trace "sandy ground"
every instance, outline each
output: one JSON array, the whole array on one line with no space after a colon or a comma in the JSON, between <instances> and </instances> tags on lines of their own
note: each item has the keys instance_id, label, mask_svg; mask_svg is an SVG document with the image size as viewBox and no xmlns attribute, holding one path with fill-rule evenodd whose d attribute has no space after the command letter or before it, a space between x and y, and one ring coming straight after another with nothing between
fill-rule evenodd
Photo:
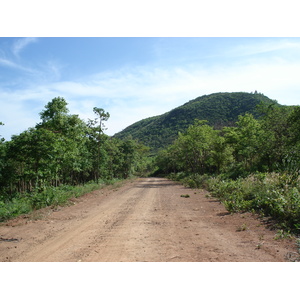
<instances>
[{"instance_id":1,"label":"sandy ground","mask_svg":"<svg viewBox=\"0 0 300 300\"><path fill-rule=\"evenodd\" d=\"M213 198L205 191L186 188L179 184L163 178L141 178L136 180L127 182L121 186L108 187L91 193L74 200L74 205L55 209L47 208L19 218L0 224L0 261L37 262L135 262L271 262L292 261L299 258L294 238L275 239L277 231L271 230L266 222L249 213L239 214L229 214L218 200Z\"/></svg>"}]
</instances>

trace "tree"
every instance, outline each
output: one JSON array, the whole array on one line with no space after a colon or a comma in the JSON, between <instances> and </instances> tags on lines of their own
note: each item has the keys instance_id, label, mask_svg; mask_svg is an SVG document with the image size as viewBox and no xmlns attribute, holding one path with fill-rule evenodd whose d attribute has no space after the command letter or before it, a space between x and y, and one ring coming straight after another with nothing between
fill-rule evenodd
<instances>
[{"instance_id":1,"label":"tree","mask_svg":"<svg viewBox=\"0 0 300 300\"><path fill-rule=\"evenodd\" d=\"M177 159L178 156L177 151L178 149L176 145L176 140L174 143L165 149L161 150L160 151L156 157L155 162L158 168L159 168L159 172L163 174L175 173L184 169L184 165Z\"/></svg>"},{"instance_id":2,"label":"tree","mask_svg":"<svg viewBox=\"0 0 300 300\"><path fill-rule=\"evenodd\" d=\"M225 138L219 135L215 138L215 139L212 146L211 155L212 162L216 169L216 172L219 173L224 170L228 168L233 161L234 159L232 154L233 150L226 142Z\"/></svg>"},{"instance_id":3,"label":"tree","mask_svg":"<svg viewBox=\"0 0 300 300\"><path fill-rule=\"evenodd\" d=\"M211 152L213 148L214 143L218 136L218 132L210 126L205 124L208 121L202 121L196 120L194 124L189 127L185 134L180 134L178 140L181 145L181 154L184 158L186 163L190 170L194 173L204 174L205 172L209 172L213 166L214 162L212 160Z\"/></svg>"},{"instance_id":4,"label":"tree","mask_svg":"<svg viewBox=\"0 0 300 300\"><path fill-rule=\"evenodd\" d=\"M233 148L233 152L235 159L239 166L242 171L248 171L256 169L260 166L262 151L266 138L265 132L262 128L260 122L255 119L252 114L247 113L244 115L240 115L237 123L236 121L236 127L227 127L223 128L224 136L228 144Z\"/></svg>"},{"instance_id":5,"label":"tree","mask_svg":"<svg viewBox=\"0 0 300 300\"><path fill-rule=\"evenodd\" d=\"M77 184L80 182L85 182L85 177L89 177L88 173L92 168L91 158L88 152L87 146L88 140L88 127L85 122L78 117L78 115L69 115L68 112L67 103L64 98L57 97L47 104L44 111L40 113L42 121L37 127L46 129L55 133L57 142L61 145L59 146L55 158L57 169L56 184L62 183L73 184Z\"/></svg>"},{"instance_id":6,"label":"tree","mask_svg":"<svg viewBox=\"0 0 300 300\"><path fill-rule=\"evenodd\" d=\"M43 110L40 114L42 122L40 125L41 125L55 131L61 131L64 127L65 119L69 111L67 107L67 103L65 99L61 97L56 97L50 102L45 106L45 110Z\"/></svg>"},{"instance_id":7,"label":"tree","mask_svg":"<svg viewBox=\"0 0 300 300\"><path fill-rule=\"evenodd\" d=\"M195 120L194 125L189 126L189 127L185 133L179 133L177 138L172 145L165 150L162 150L157 157L156 161L161 172L166 173L182 171L195 174L214 173L218 173L226 167L232 160L232 150L226 143L224 137L220 136L220 130L214 130L212 126L206 125L207 121L203 121Z\"/></svg>"},{"instance_id":8,"label":"tree","mask_svg":"<svg viewBox=\"0 0 300 300\"><path fill-rule=\"evenodd\" d=\"M11 178L11 184L14 184L19 192L30 191L39 187L39 189L51 184L55 177L55 168L57 151L60 147L54 133L48 130L41 128L37 129L31 128L18 135L13 136L11 141L8 143L7 158L10 168L13 168L15 176Z\"/></svg>"},{"instance_id":9,"label":"tree","mask_svg":"<svg viewBox=\"0 0 300 300\"><path fill-rule=\"evenodd\" d=\"M100 178L101 168L101 159L103 163L103 160L106 155L104 148L102 147L108 137L104 133L105 127L104 122L108 120L110 116L109 112L105 112L102 108L93 107L93 111L98 117L93 120L88 120L89 134L89 148L92 154L93 160L94 178L98 183Z\"/></svg>"},{"instance_id":10,"label":"tree","mask_svg":"<svg viewBox=\"0 0 300 300\"><path fill-rule=\"evenodd\" d=\"M4 142L5 140L6 139L2 138L0 140L0 190L1 192L1 187L4 185L5 177L3 173L4 173L4 169L6 164L6 143ZM0 126L3 125L5 125L1 122L0 121ZM0 136L1 138L1 134Z\"/></svg>"},{"instance_id":11,"label":"tree","mask_svg":"<svg viewBox=\"0 0 300 300\"><path fill-rule=\"evenodd\" d=\"M289 143L291 145L299 144L300 142L300 106L297 106L293 108L293 109L290 113L287 118L288 131Z\"/></svg>"},{"instance_id":12,"label":"tree","mask_svg":"<svg viewBox=\"0 0 300 300\"><path fill-rule=\"evenodd\" d=\"M94 119L96 120L94 121L99 122L98 129L99 136L101 134L103 134L104 130L108 129L106 128L105 127L104 122L108 120L110 116L110 114L109 113L104 111L104 109L95 107L93 108L93 112L99 117Z\"/></svg>"},{"instance_id":13,"label":"tree","mask_svg":"<svg viewBox=\"0 0 300 300\"><path fill-rule=\"evenodd\" d=\"M287 146L291 143L291 138L294 134L296 128L291 128L293 122L292 119L292 112L295 108L287 106L266 105L259 107L262 115L260 122L262 128L265 132L264 144L262 148L261 154L263 158L263 163L267 165L269 171L276 171L282 163L286 156L289 151Z\"/></svg>"},{"instance_id":14,"label":"tree","mask_svg":"<svg viewBox=\"0 0 300 300\"><path fill-rule=\"evenodd\" d=\"M0 141L0 143L3 142L4 142L4 138L1 138ZM0 124L0 126L3 126L4 125L1 121ZM0 136L1 137L1 134Z\"/></svg>"}]
</instances>

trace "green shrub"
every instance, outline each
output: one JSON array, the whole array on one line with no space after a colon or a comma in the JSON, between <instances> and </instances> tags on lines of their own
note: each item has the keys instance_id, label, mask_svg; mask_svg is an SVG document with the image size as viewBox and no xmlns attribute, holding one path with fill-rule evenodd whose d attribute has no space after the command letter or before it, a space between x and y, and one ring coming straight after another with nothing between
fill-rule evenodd
<instances>
[{"instance_id":1,"label":"green shrub","mask_svg":"<svg viewBox=\"0 0 300 300\"><path fill-rule=\"evenodd\" d=\"M239 178L235 180L229 179L224 179L220 176L211 178L206 181L207 188L213 196L217 197L223 202L226 209L231 212L244 211L255 211L275 219L280 226L294 231L299 232L300 228L300 190L299 177L292 181L288 174L264 173L257 173L244 178Z\"/></svg>"},{"instance_id":2,"label":"green shrub","mask_svg":"<svg viewBox=\"0 0 300 300\"><path fill-rule=\"evenodd\" d=\"M33 210L42 208L48 206L54 206L64 205L68 203L69 199L79 197L94 190L99 189L105 185L111 185L115 184L121 180L114 179L107 181L102 181L98 184L93 182L80 186L76 186L64 185L57 187L45 187L42 191L37 190L30 193L20 193L15 195L8 200L10 201L4 201L3 196L0 200L0 222L4 221L22 214L26 214Z\"/></svg>"},{"instance_id":3,"label":"green shrub","mask_svg":"<svg viewBox=\"0 0 300 300\"><path fill-rule=\"evenodd\" d=\"M208 175L201 175L196 173L196 174L189 175L181 179L181 181L186 187L195 188L203 188L205 184L209 177Z\"/></svg>"},{"instance_id":4,"label":"green shrub","mask_svg":"<svg viewBox=\"0 0 300 300\"><path fill-rule=\"evenodd\" d=\"M20 198L16 197L9 202L5 203L2 201L0 201L0 222L2 222L16 216L27 213L31 210L31 208L27 200L20 201Z\"/></svg>"}]
</instances>

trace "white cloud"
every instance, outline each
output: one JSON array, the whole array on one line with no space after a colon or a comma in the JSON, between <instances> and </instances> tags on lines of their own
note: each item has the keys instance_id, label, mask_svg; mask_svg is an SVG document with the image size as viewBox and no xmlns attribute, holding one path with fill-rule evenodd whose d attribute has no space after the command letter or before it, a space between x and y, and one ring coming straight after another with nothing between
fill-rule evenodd
<instances>
[{"instance_id":1,"label":"white cloud","mask_svg":"<svg viewBox=\"0 0 300 300\"><path fill-rule=\"evenodd\" d=\"M1 105L0 120L6 124L0 128L0 132L6 132L5 138L9 139L12 134L20 133L29 127L34 126L39 120L38 113L42 111L45 105L55 97L60 96L65 98L69 104L70 114L79 114L79 117L85 120L94 118L93 107L100 107L112 115L107 123L108 128L107 133L111 135L139 120L156 115L162 114L199 96L216 92L252 92L256 90L263 93L272 99L276 99L280 104L299 105L300 84L299 84L300 62L274 58L265 61L259 60L246 61L225 66L216 64L208 69L199 64L192 67L155 68L147 67L139 67L92 75L87 78L82 78L78 81L52 82L48 84L37 84L33 87L22 90L17 90L9 92L0 91L0 101Z\"/></svg>"},{"instance_id":2,"label":"white cloud","mask_svg":"<svg viewBox=\"0 0 300 300\"><path fill-rule=\"evenodd\" d=\"M31 73L34 73L34 70L23 66L12 61L5 58L1 58L0 56L0 65L2 65L2 66L11 68L19 70L24 71Z\"/></svg>"},{"instance_id":3,"label":"white cloud","mask_svg":"<svg viewBox=\"0 0 300 300\"><path fill-rule=\"evenodd\" d=\"M243 43L240 43L239 45L229 49L225 54L230 55L228 56L239 58L237 57L254 56L264 54L273 55L274 57L278 56L278 57L282 55L282 51L286 51L285 52L286 59L288 59L287 53L294 53L299 56L300 43L299 39L290 39L282 38L262 39L257 39L251 40L247 40ZM257 59L258 57L254 58ZM271 58L271 56L268 57Z\"/></svg>"},{"instance_id":4,"label":"white cloud","mask_svg":"<svg viewBox=\"0 0 300 300\"><path fill-rule=\"evenodd\" d=\"M0 64L4 66L15 68L18 68L18 66L14 63L11 61L4 58L0 58Z\"/></svg>"},{"instance_id":5,"label":"white cloud","mask_svg":"<svg viewBox=\"0 0 300 300\"><path fill-rule=\"evenodd\" d=\"M37 42L38 39L33 37L27 37L25 38L21 38L15 41L15 42L12 47L12 51L14 55L18 57L21 52L22 51L30 44L36 42Z\"/></svg>"}]
</instances>

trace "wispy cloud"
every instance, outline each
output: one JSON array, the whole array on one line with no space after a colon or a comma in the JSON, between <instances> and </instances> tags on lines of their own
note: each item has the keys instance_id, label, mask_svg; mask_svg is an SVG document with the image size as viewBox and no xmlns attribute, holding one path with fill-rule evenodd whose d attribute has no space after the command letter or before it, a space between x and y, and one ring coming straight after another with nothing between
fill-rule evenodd
<instances>
[{"instance_id":1,"label":"wispy cloud","mask_svg":"<svg viewBox=\"0 0 300 300\"><path fill-rule=\"evenodd\" d=\"M5 67L12 68L18 70L27 72L32 73L36 73L36 71L28 67L26 67L21 64L19 64L11 60L5 58L1 58L0 56L0 65L4 66Z\"/></svg>"},{"instance_id":2,"label":"wispy cloud","mask_svg":"<svg viewBox=\"0 0 300 300\"><path fill-rule=\"evenodd\" d=\"M230 49L228 52L229 55L234 56L251 56L261 54L272 53L276 54L276 52L280 52L281 50L294 51L299 51L300 47L300 40L283 39L279 38L273 39L260 39L258 38L255 42L251 41L250 43L246 41L242 44Z\"/></svg>"},{"instance_id":3,"label":"wispy cloud","mask_svg":"<svg viewBox=\"0 0 300 300\"><path fill-rule=\"evenodd\" d=\"M279 62L263 63L234 66L230 68L218 67L208 70L199 65L192 69L177 68L163 69L144 69L138 68L115 73L96 75L88 80L79 82L72 81L56 83L44 87L42 93L49 96L48 102L55 96L64 96L69 103L70 112L78 114L84 119L93 118L92 107L101 107L110 112L111 116L108 126L108 134L113 134L141 119L164 113L190 100L202 95L217 92L233 92L238 91L253 92L257 90L273 99L282 100L281 104L299 104L294 88L298 85L297 75L300 70L300 63Z\"/></svg>"},{"instance_id":4,"label":"wispy cloud","mask_svg":"<svg viewBox=\"0 0 300 300\"><path fill-rule=\"evenodd\" d=\"M19 55L29 44L34 43L38 41L38 39L34 37L27 37L25 38L21 38L15 41L13 45L12 46L12 50L13 54L17 57L19 57Z\"/></svg>"},{"instance_id":5,"label":"wispy cloud","mask_svg":"<svg viewBox=\"0 0 300 300\"><path fill-rule=\"evenodd\" d=\"M15 41L13 45L9 48L10 49L5 51L2 49L0 49L0 66L9 68L22 71L33 73L36 73L36 71L30 67L29 67L18 59L19 57L19 53L29 44L35 41L37 39L33 38L23 38L16 41Z\"/></svg>"},{"instance_id":6,"label":"wispy cloud","mask_svg":"<svg viewBox=\"0 0 300 300\"><path fill-rule=\"evenodd\" d=\"M12 68L19 68L19 66L13 62L9 60L4 58L0 58L0 65Z\"/></svg>"},{"instance_id":7,"label":"wispy cloud","mask_svg":"<svg viewBox=\"0 0 300 300\"><path fill-rule=\"evenodd\" d=\"M217 92L236 92L241 91L248 92L259 91L282 104L293 105L300 104L298 96L300 92L299 82L300 64L300 59L293 60L288 56L281 56L273 55L263 60L259 59L244 60L232 59L230 63L222 64L220 60L208 68L198 63L191 65L154 67L150 66L123 68L113 71L94 74L73 80L59 81L61 65L50 63L42 72L46 73L44 79L22 89L4 92L0 90L0 121L4 122L6 126L1 126L1 136L6 131L5 138L9 139L12 134L17 134L39 122L39 114L47 103L57 96L64 97L69 104L70 113L78 115L85 120L94 118L93 107L100 107L111 113L111 117L107 123L108 129L107 133L111 135L139 120L164 113L190 100L202 95ZM291 49L295 55L299 46L297 42L283 41L279 43L264 43L258 44L254 47L245 45L238 52L236 47L231 53L235 51L241 55L251 55L251 53L267 53L274 50ZM0 59L0 64L12 67L18 67L6 59ZM47 82L47 72L52 72L57 75ZM17 116L12 120L11 115ZM224 59L228 59L227 52Z\"/></svg>"}]
</instances>

